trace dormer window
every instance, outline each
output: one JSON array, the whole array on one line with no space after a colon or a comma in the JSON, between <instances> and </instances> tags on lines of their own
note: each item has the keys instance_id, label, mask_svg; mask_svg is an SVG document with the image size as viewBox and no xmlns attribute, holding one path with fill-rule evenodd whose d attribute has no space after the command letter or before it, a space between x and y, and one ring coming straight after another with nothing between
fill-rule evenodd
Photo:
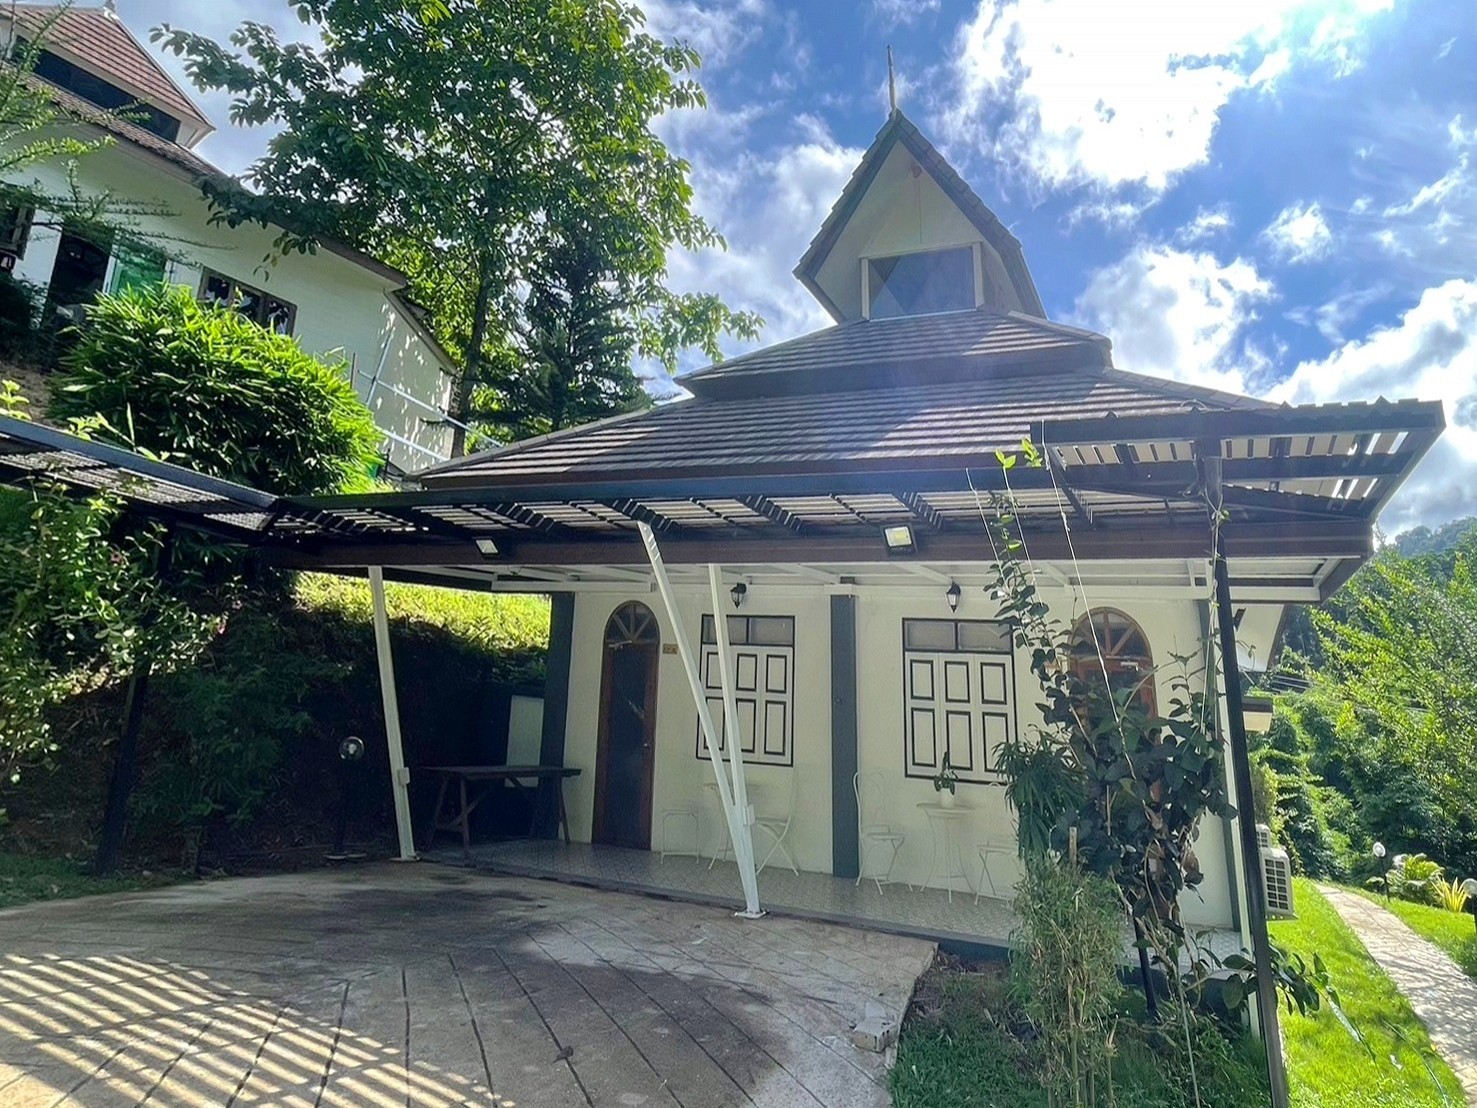
<instances>
[{"instance_id":1,"label":"dormer window","mask_svg":"<svg viewBox=\"0 0 1477 1108\"><path fill-rule=\"evenodd\" d=\"M978 305L976 251L973 245L953 248L864 259L865 300L869 318L890 318L969 310Z\"/></svg>"}]
</instances>

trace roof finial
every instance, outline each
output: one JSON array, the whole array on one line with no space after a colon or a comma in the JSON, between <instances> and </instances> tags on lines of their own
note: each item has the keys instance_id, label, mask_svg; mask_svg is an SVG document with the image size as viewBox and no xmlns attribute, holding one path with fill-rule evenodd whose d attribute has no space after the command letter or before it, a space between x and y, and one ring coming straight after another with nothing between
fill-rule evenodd
<instances>
[{"instance_id":1,"label":"roof finial","mask_svg":"<svg viewBox=\"0 0 1477 1108\"><path fill-rule=\"evenodd\" d=\"M890 114L896 113L898 109L897 105L896 82L892 47L888 44L887 49L888 83L888 88L890 108Z\"/></svg>"},{"instance_id":2,"label":"roof finial","mask_svg":"<svg viewBox=\"0 0 1477 1108\"><path fill-rule=\"evenodd\" d=\"M118 16L116 4L116 0L103 0L103 10L109 15L115 18Z\"/></svg>"}]
</instances>

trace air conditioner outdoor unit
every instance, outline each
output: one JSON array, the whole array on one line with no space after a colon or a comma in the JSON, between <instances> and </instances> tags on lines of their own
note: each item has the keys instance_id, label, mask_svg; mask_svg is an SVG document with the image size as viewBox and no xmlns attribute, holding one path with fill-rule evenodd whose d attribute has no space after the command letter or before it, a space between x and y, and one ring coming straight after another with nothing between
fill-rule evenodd
<instances>
[{"instance_id":1,"label":"air conditioner outdoor unit","mask_svg":"<svg viewBox=\"0 0 1477 1108\"><path fill-rule=\"evenodd\" d=\"M1294 917L1291 864L1288 853L1279 847L1261 847L1260 853L1264 882L1266 907L1270 917Z\"/></svg>"},{"instance_id":2,"label":"air conditioner outdoor unit","mask_svg":"<svg viewBox=\"0 0 1477 1108\"><path fill-rule=\"evenodd\" d=\"M1272 848L1274 845L1269 825L1262 823L1255 824L1256 835L1259 848L1264 850Z\"/></svg>"}]
</instances>

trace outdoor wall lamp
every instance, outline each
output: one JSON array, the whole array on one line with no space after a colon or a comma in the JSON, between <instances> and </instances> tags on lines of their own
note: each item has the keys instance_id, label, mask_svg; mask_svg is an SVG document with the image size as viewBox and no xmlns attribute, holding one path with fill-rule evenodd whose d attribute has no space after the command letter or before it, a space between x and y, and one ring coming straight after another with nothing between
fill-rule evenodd
<instances>
[{"instance_id":1,"label":"outdoor wall lamp","mask_svg":"<svg viewBox=\"0 0 1477 1108\"><path fill-rule=\"evenodd\" d=\"M889 554L899 554L910 553L917 549L912 528L905 524L897 524L884 527L882 533L885 545Z\"/></svg>"},{"instance_id":2,"label":"outdoor wall lamp","mask_svg":"<svg viewBox=\"0 0 1477 1108\"><path fill-rule=\"evenodd\" d=\"M732 587L730 593L734 607L737 609L741 607L746 597L748 589L744 582L739 582Z\"/></svg>"},{"instance_id":3,"label":"outdoor wall lamp","mask_svg":"<svg viewBox=\"0 0 1477 1108\"><path fill-rule=\"evenodd\" d=\"M956 581L951 583L946 593L946 599L951 612L957 612L961 598L961 590Z\"/></svg>"}]
</instances>

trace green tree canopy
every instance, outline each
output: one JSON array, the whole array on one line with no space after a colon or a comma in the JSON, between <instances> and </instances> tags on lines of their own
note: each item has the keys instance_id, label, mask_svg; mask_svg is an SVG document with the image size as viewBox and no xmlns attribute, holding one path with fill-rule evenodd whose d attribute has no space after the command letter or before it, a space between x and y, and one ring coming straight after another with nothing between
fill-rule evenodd
<instances>
[{"instance_id":1,"label":"green tree canopy","mask_svg":"<svg viewBox=\"0 0 1477 1108\"><path fill-rule=\"evenodd\" d=\"M292 227L278 238L279 250L311 249L319 236L340 238L385 257L409 272L417 299L434 308L441 339L464 356L465 368L452 399L455 419L470 417L474 391L486 390L482 405L512 435L567 416L529 405L570 392L603 395L614 357L550 356L597 302L614 345L673 367L681 349L696 346L716 360L718 337L726 331L752 336L759 322L704 294L678 294L667 288L667 250L722 245L718 234L692 210L688 166L667 149L649 125L661 113L704 105L703 91L688 76L700 62L693 50L646 35L640 10L619 0L288 0L297 18L321 31L322 46L283 43L268 25L244 22L227 45L167 25L153 37L183 58L198 87L233 92L232 122L283 128L245 177L253 189L212 190L220 218ZM550 309L546 291L557 287L579 302L575 315ZM609 391L616 411L634 400L628 382Z\"/></svg>"}]
</instances>

